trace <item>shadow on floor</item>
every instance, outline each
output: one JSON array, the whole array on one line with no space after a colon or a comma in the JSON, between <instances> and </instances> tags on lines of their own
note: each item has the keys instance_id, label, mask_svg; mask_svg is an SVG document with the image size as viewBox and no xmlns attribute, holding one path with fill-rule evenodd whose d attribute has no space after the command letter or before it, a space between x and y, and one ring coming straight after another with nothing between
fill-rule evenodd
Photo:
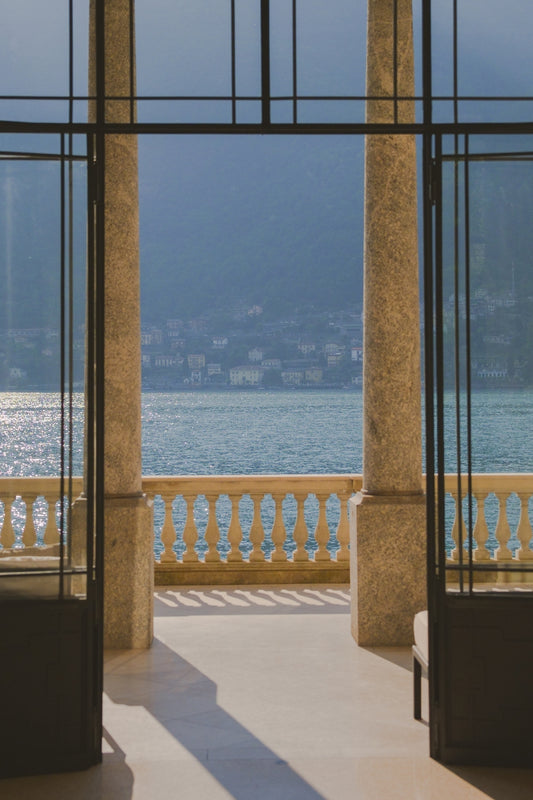
<instances>
[{"instance_id":1,"label":"shadow on floor","mask_svg":"<svg viewBox=\"0 0 533 800\"><path fill-rule=\"evenodd\" d=\"M322 796L282 759L217 703L217 685L199 670L156 638L151 651L140 652L132 657L109 654L111 658L105 680L105 693L114 704L142 707L169 733L179 746L174 748L166 741L166 751L160 754L162 761L185 758L182 747L236 800L282 800L325 800ZM159 690L153 691L153 675L157 675ZM134 765L135 757L128 748L128 762ZM145 735L150 736L149 730L145 729Z\"/></svg>"},{"instance_id":2,"label":"shadow on floor","mask_svg":"<svg viewBox=\"0 0 533 800\"><path fill-rule=\"evenodd\" d=\"M488 768L482 767L458 767L446 766L448 770L463 780L485 793L487 797L493 800L531 800L533 796L533 770L495 767Z\"/></svg>"},{"instance_id":3,"label":"shadow on floor","mask_svg":"<svg viewBox=\"0 0 533 800\"><path fill-rule=\"evenodd\" d=\"M0 799L5 800L66 800L72 798L76 800L131 800L133 795L134 777L132 771L126 763L126 754L104 727L103 738L103 760L101 764L83 771L0 780Z\"/></svg>"},{"instance_id":4,"label":"shadow on floor","mask_svg":"<svg viewBox=\"0 0 533 800\"><path fill-rule=\"evenodd\" d=\"M388 661L393 664L411 672L413 671L413 659L411 649L404 647L363 647L364 650Z\"/></svg>"}]
</instances>

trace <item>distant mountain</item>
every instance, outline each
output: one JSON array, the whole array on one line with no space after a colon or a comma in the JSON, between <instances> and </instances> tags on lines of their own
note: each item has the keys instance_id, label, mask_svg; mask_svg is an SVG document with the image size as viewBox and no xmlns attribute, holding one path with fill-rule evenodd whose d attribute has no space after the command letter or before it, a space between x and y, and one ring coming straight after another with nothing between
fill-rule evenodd
<instances>
[{"instance_id":1,"label":"distant mountain","mask_svg":"<svg viewBox=\"0 0 533 800\"><path fill-rule=\"evenodd\" d=\"M513 295L516 301L533 296L533 272L531 268L531 254L533 250L533 230L531 223L533 212L533 160L513 160L511 153L522 149L526 150L530 143L525 136L522 140L509 140L507 149L500 140L497 144L507 155L500 160L471 162L468 169L469 237L468 254L471 266L470 293L482 292L494 298ZM455 269L454 237L455 201L458 202L459 214L458 245L460 293L465 293L463 272L466 255L464 211L465 205L465 173L462 163L455 174L454 164L450 162L443 166L443 196L445 295L451 295L454 291ZM495 145L490 137L477 137L471 145L473 151L489 153ZM453 192L457 178L457 198Z\"/></svg>"},{"instance_id":2,"label":"distant mountain","mask_svg":"<svg viewBox=\"0 0 533 800\"><path fill-rule=\"evenodd\" d=\"M139 139L142 316L145 323L158 324L170 317L191 318L205 311L223 310L238 304L261 304L267 317L276 318L302 306L314 305L317 311L359 306L362 294L363 229L363 137L315 136L206 136L146 136ZM2 161L0 167L0 329L56 327L59 316L61 238L59 166L53 162ZM496 298L512 292L520 299L533 295L533 274L531 270L533 200L531 162L477 163L470 165L472 290L484 290ZM74 174L74 305L80 320L84 309L85 220L83 168L76 164ZM449 265L444 292L453 292L453 166L445 166L445 264ZM476 141L476 147L488 149L493 143Z\"/></svg>"},{"instance_id":3,"label":"distant mountain","mask_svg":"<svg viewBox=\"0 0 533 800\"><path fill-rule=\"evenodd\" d=\"M223 308L237 299L283 313L297 305L313 303L320 308L338 308L361 301L362 277L362 199L363 185L362 140L351 137L184 137L148 138L140 140L140 184L142 300L144 320L153 321L170 316L194 316L208 308Z\"/></svg>"},{"instance_id":4,"label":"distant mountain","mask_svg":"<svg viewBox=\"0 0 533 800\"><path fill-rule=\"evenodd\" d=\"M151 137L139 139L142 312L144 321L157 323L171 316L190 317L211 309L223 309L236 301L260 304L274 316L304 304L314 304L319 309L333 309L360 302L362 273L362 196L363 184L362 141L351 137L298 137L193 136ZM3 162L0 166L0 209L1 221L0 274L3 289L0 299L0 328L56 326L59 313L60 263L60 182L58 165L50 162ZM83 182L78 179L76 192L75 247L78 271L86 258ZM75 286L76 304L82 313L84 280L81 276Z\"/></svg>"},{"instance_id":5,"label":"distant mountain","mask_svg":"<svg viewBox=\"0 0 533 800\"><path fill-rule=\"evenodd\" d=\"M0 162L0 310L0 330L8 328L57 328L59 324L61 281L61 180L59 163L51 161L36 161L12 160ZM75 164L72 172L74 205L73 224L74 267L71 284L65 267L64 284L67 298L71 286L77 322L83 320L86 277L86 211L85 169L81 164ZM65 207L65 265L67 260L68 209Z\"/></svg>"}]
</instances>

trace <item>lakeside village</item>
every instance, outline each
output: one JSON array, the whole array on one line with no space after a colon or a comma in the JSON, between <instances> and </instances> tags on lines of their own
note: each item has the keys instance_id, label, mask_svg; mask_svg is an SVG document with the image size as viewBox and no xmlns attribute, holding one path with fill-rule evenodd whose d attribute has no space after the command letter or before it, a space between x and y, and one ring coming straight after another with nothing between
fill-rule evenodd
<instances>
[{"instance_id":1,"label":"lakeside village","mask_svg":"<svg viewBox=\"0 0 533 800\"><path fill-rule=\"evenodd\" d=\"M362 320L361 309L330 313L302 312L276 321L264 321L262 306L254 305L245 309L235 309L231 319L217 332L209 315L186 322L168 319L164 327L145 329L141 332L143 386L152 389L191 388L201 387L242 389L255 387L272 388L294 387L305 388L337 388L358 387L362 386Z\"/></svg>"},{"instance_id":2,"label":"lakeside village","mask_svg":"<svg viewBox=\"0 0 533 800\"><path fill-rule=\"evenodd\" d=\"M190 319L167 319L156 325L142 325L141 346L143 389L161 391L204 389L300 388L362 388L363 349L362 307L331 312L308 309L277 319L268 318L260 305L241 306L224 312L215 311ZM508 298L497 299L486 297L476 299L476 329L473 379L477 388L529 385L527 371L516 354L516 342L511 334L514 305ZM58 331L51 329L14 329L0 332L0 390L55 390L58 384L60 339ZM79 329L73 343L73 367L74 389L82 387L84 363L84 331ZM453 380L453 364L449 363L450 379Z\"/></svg>"}]
</instances>

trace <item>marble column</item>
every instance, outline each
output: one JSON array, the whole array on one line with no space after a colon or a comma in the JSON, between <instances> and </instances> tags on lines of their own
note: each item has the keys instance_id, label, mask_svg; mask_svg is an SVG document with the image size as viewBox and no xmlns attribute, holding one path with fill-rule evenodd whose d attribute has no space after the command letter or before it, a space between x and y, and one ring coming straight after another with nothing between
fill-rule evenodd
<instances>
[{"instance_id":1,"label":"marble column","mask_svg":"<svg viewBox=\"0 0 533 800\"><path fill-rule=\"evenodd\" d=\"M369 134L365 140L365 193L363 395L363 490L350 503L352 610L352 632L359 645L402 645L412 642L412 620L415 612L426 606L425 557L425 502L422 487L421 398L416 169L415 137L396 134ZM407 98L414 95L414 75L411 0L395 0L382 0L368 0L367 96L392 97L396 93ZM412 101L367 100L367 122L409 122L414 120L414 106ZM396 24L396 49L393 41Z\"/></svg>"},{"instance_id":2,"label":"marble column","mask_svg":"<svg viewBox=\"0 0 533 800\"><path fill-rule=\"evenodd\" d=\"M104 629L104 646L108 648L144 648L150 646L153 633L153 581L154 569L152 507L142 492L140 306L138 170L136 136L125 134L106 134L105 141L105 405L104 424L105 428ZM131 56L135 50L130 45L130 0L105 0L105 76L106 96L128 97L131 90ZM130 101L109 100L106 104L106 122L130 122ZM95 84L94 47L90 49L90 91ZM91 0L91 34L94 30L95 0Z\"/></svg>"}]
</instances>

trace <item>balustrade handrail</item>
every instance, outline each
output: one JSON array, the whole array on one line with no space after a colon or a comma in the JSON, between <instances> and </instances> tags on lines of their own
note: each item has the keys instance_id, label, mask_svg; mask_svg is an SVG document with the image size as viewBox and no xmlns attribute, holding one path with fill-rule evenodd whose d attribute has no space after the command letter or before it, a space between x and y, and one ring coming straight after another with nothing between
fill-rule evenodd
<instances>
[{"instance_id":1,"label":"balustrade handrail","mask_svg":"<svg viewBox=\"0 0 533 800\"><path fill-rule=\"evenodd\" d=\"M514 493L529 492L533 494L533 473L472 473L472 487L473 493L483 493L505 492ZM458 479L456 473L445 474L445 490L448 492L456 492L458 488ZM461 494L466 497L468 490L468 474L461 474ZM423 481L425 487L425 475Z\"/></svg>"},{"instance_id":2,"label":"balustrade handrail","mask_svg":"<svg viewBox=\"0 0 533 800\"><path fill-rule=\"evenodd\" d=\"M254 490L268 492L268 486L285 484L289 483L296 488L304 486L313 486L321 490L328 484L338 487L351 485L352 491L357 492L362 488L362 474L254 474L232 475L204 475L142 476L142 486L144 491L167 490L174 488L178 482L181 487L193 489L201 484L208 487L217 489L221 486L232 487L240 482L253 484ZM533 473L472 473L472 487L479 491L533 491ZM24 493L34 493L37 488L37 495L59 491L61 479L57 476L33 477L0 477L0 492L20 496ZM445 475L445 487L448 492L456 489L457 477L455 473ZM71 477L73 493L82 491L83 479L79 476ZM462 491L466 493L468 475L461 475ZM425 475L421 480L425 487ZM68 479L64 482L68 485Z\"/></svg>"},{"instance_id":3,"label":"balustrade handrail","mask_svg":"<svg viewBox=\"0 0 533 800\"><path fill-rule=\"evenodd\" d=\"M59 476L34 477L22 477L11 476L7 477L0 477L0 496L12 494L16 497L21 497L25 494L32 494L38 496L42 496L58 494L61 488L61 480ZM64 489L67 490L71 482L72 494L76 496L82 493L83 483L83 479L79 476L75 476L70 479L64 478Z\"/></svg>"},{"instance_id":4,"label":"balustrade handrail","mask_svg":"<svg viewBox=\"0 0 533 800\"><path fill-rule=\"evenodd\" d=\"M286 494L304 490L309 494L317 492L323 493L329 491L333 492L340 490L355 492L359 491L362 485L362 476L354 474L244 474L240 475L196 475L174 476L145 476L142 480L143 491L151 494L172 491L178 486L181 493L196 492L201 495L215 490L220 495L240 489L243 495L250 492L270 494L273 489L283 489Z\"/></svg>"}]
</instances>

